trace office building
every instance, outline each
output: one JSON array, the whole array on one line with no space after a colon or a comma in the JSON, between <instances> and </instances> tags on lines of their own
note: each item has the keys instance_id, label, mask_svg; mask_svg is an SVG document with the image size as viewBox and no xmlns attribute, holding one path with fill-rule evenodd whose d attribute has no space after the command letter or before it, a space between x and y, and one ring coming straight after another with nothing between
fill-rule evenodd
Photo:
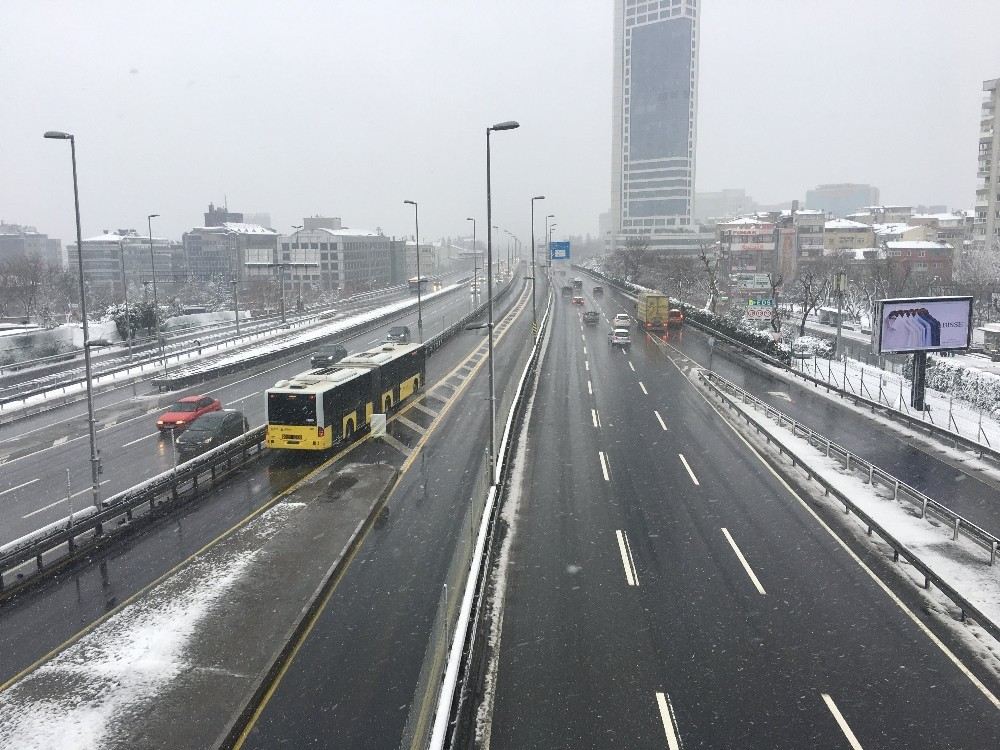
<instances>
[{"instance_id":1,"label":"office building","mask_svg":"<svg viewBox=\"0 0 1000 750\"><path fill-rule=\"evenodd\" d=\"M116 298L123 296L123 273L130 290L136 291L151 284L153 280L154 263L156 283L162 293L170 294L186 281L183 248L179 242L157 237L152 238L152 253L149 236L139 234L135 229L119 229L113 232L105 230L103 234L83 240L83 270L85 282L89 290ZM67 245L69 272L76 277L79 266L77 244L73 242Z\"/></svg>"},{"instance_id":2,"label":"office building","mask_svg":"<svg viewBox=\"0 0 1000 750\"><path fill-rule=\"evenodd\" d=\"M993 79L983 82L984 99L981 103L977 177L982 181L976 192L976 196L973 245L975 249L990 249L1000 253L1000 161L997 157L1000 153L1000 96L998 90L1000 79Z\"/></svg>"},{"instance_id":3,"label":"office building","mask_svg":"<svg viewBox=\"0 0 1000 750\"><path fill-rule=\"evenodd\" d=\"M278 261L289 264L284 270L285 279L293 289L315 289L349 294L385 286L389 284L393 276L393 264L390 238L380 233L367 230L344 227L340 219L331 217L308 217L303 220L303 229L280 237Z\"/></svg>"},{"instance_id":4,"label":"office building","mask_svg":"<svg viewBox=\"0 0 1000 750\"><path fill-rule=\"evenodd\" d=\"M36 255L42 258L48 266L64 267L62 248L60 240L49 237L32 226L25 226L0 222L0 261L20 256Z\"/></svg>"},{"instance_id":5,"label":"office building","mask_svg":"<svg viewBox=\"0 0 1000 750\"><path fill-rule=\"evenodd\" d=\"M821 185L806 192L806 208L820 210L836 218L844 218L865 208L879 205L879 189L873 186L864 184L843 183Z\"/></svg>"},{"instance_id":6,"label":"office building","mask_svg":"<svg viewBox=\"0 0 1000 750\"><path fill-rule=\"evenodd\" d=\"M275 259L279 233L275 230L257 225L240 222L224 222L194 228L185 233L182 238L187 270L192 281L206 281L235 280L242 282L250 277L273 274L273 269L252 265L256 263L273 263ZM206 215L206 219L210 218L214 221L218 217Z\"/></svg>"},{"instance_id":7,"label":"office building","mask_svg":"<svg viewBox=\"0 0 1000 750\"><path fill-rule=\"evenodd\" d=\"M695 254L701 241L711 242L712 236L700 237L693 230L698 64L699 17L697 0L615 0L613 63L612 137L612 227L616 234L613 249L638 236L653 250Z\"/></svg>"}]
</instances>

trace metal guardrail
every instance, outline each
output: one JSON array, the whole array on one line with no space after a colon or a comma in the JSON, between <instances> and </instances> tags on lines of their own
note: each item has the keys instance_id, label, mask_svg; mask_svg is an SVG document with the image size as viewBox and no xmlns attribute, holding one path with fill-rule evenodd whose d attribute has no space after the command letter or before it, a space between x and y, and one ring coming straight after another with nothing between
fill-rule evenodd
<instances>
[{"instance_id":1,"label":"metal guardrail","mask_svg":"<svg viewBox=\"0 0 1000 750\"><path fill-rule=\"evenodd\" d=\"M747 424L766 437L768 444L773 444L781 455L787 454L791 458L793 467L801 466L808 478L822 485L827 495L833 495L844 505L846 513L853 513L865 523L869 536L874 532L892 548L894 562L901 556L924 576L924 588L928 588L932 583L960 608L962 620L968 615L1000 642L1000 627L939 576L914 553L855 504L846 494L804 462L802 458L778 438L767 427L745 410L741 409L725 391L733 392L770 416L778 411L719 375L699 368L698 377L730 408L741 415ZM845 468L867 471L872 487L876 478L893 489L896 497L902 496L896 488L900 487L913 498L920 497L919 504L925 514L929 510L943 520L954 517L955 539L960 532L976 543L990 549L990 565L995 561L998 541L996 537L890 475L782 414L785 422L808 432L812 439L807 438L812 445L835 446L845 455Z\"/></svg>"},{"instance_id":2,"label":"metal guardrail","mask_svg":"<svg viewBox=\"0 0 1000 750\"><path fill-rule=\"evenodd\" d=\"M842 398L849 400L856 406L862 406L902 423L911 429L924 431L937 438L948 441L956 448L961 448L976 453L980 459L988 458L1000 464L1000 450L940 426L934 424L852 391L842 388L798 370L782 361L731 337L701 322L688 318L685 322L744 352L815 386L825 388L828 393L832 391ZM628 296L632 297L632 290L627 289L616 280L589 269L579 268L584 272L596 276Z\"/></svg>"},{"instance_id":3,"label":"metal guardrail","mask_svg":"<svg viewBox=\"0 0 1000 750\"><path fill-rule=\"evenodd\" d=\"M51 573L132 529L134 523L140 520L151 519L174 507L197 497L206 483L211 486L235 469L260 456L264 446L266 428L262 426L249 431L245 434L103 501L99 509L90 507L0 547L0 598L5 598L42 577Z\"/></svg>"}]
</instances>

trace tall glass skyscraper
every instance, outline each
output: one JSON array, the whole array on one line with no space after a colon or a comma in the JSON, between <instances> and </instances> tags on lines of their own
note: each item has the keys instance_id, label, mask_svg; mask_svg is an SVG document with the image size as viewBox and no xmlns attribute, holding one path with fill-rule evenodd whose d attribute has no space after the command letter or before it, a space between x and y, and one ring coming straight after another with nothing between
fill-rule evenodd
<instances>
[{"instance_id":1,"label":"tall glass skyscraper","mask_svg":"<svg viewBox=\"0 0 1000 750\"><path fill-rule=\"evenodd\" d=\"M694 193L699 33L698 0L615 0L614 63L612 120L613 136L612 169L612 226L618 230L617 245L631 235L647 236L651 249L688 245L676 235L692 231ZM655 235L674 235L673 242Z\"/></svg>"}]
</instances>

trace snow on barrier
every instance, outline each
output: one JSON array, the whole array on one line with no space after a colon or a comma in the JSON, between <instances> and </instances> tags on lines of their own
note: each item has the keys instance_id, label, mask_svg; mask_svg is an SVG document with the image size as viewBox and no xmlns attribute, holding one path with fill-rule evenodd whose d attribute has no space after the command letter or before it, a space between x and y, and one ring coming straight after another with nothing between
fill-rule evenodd
<instances>
[{"instance_id":1,"label":"snow on barrier","mask_svg":"<svg viewBox=\"0 0 1000 750\"><path fill-rule=\"evenodd\" d=\"M552 296L550 292L546 310L531 352L523 370L515 392L498 452L495 471L483 511L457 620L437 704L430 740L427 747L431 750L443 750L450 729L454 729L453 718L459 709L459 699L464 691L459 689L459 678L463 671L468 678L466 658L472 651L468 646L475 628L471 627L474 615L478 621L485 591L486 563L490 555L493 529L496 520L497 498L502 486L502 479L509 471L509 455L512 430L523 414L526 398L526 387L529 377L535 376L540 352L552 305Z\"/></svg>"},{"instance_id":2,"label":"snow on barrier","mask_svg":"<svg viewBox=\"0 0 1000 750\"><path fill-rule=\"evenodd\" d=\"M161 390L177 390L199 382L257 365L285 356L314 348L317 343L336 335L359 335L417 307L417 300L405 299L346 319L295 333L275 341L174 370L161 377L154 378L151 383ZM429 300L452 293L465 286L461 284L455 284L423 296L423 300Z\"/></svg>"},{"instance_id":3,"label":"snow on barrier","mask_svg":"<svg viewBox=\"0 0 1000 750\"><path fill-rule=\"evenodd\" d=\"M734 395L744 403L761 410L769 417L780 415L776 420L779 425L783 423L794 436L807 440L809 444L825 452L835 445L843 457L846 470L860 470L868 479L869 486L874 487L877 480L894 490L894 498L906 498L921 506L923 515L930 512L954 526L953 541L957 540L959 533L990 551L990 565L994 564L999 540L995 536L903 483L895 477L854 455L785 415L714 372L700 369L697 377L728 407L739 413L748 426L766 437L768 443L778 450L779 454L789 456L793 467L798 466L805 471L807 479L815 481L824 487L825 494L832 495L844 505L845 511L858 517L867 527L869 535L874 532L892 548L894 562L901 556L923 575L925 589L933 584L961 610L961 618L971 617L994 638L1000 641L1000 625L984 613L897 538L860 507L839 487L806 463L804 459L774 434L767 419L762 422L736 404ZM835 457L838 451L833 451L826 454Z\"/></svg>"}]
</instances>

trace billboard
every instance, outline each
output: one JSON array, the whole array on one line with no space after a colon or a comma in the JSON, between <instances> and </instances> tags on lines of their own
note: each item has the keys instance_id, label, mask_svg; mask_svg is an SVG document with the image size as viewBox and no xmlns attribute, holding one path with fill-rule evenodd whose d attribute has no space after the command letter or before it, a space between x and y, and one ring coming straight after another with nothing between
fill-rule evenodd
<instances>
[{"instance_id":1,"label":"billboard","mask_svg":"<svg viewBox=\"0 0 1000 750\"><path fill-rule=\"evenodd\" d=\"M876 305L873 348L876 354L967 349L970 344L973 297L957 297L902 298L879 300Z\"/></svg>"},{"instance_id":2,"label":"billboard","mask_svg":"<svg viewBox=\"0 0 1000 750\"><path fill-rule=\"evenodd\" d=\"M743 272L733 274L731 277L732 282L740 289L745 290L770 290L770 276L766 273L751 273Z\"/></svg>"},{"instance_id":3,"label":"billboard","mask_svg":"<svg viewBox=\"0 0 1000 750\"><path fill-rule=\"evenodd\" d=\"M570 241L562 241L560 242L550 242L549 249L551 260L566 260L570 259Z\"/></svg>"},{"instance_id":4,"label":"billboard","mask_svg":"<svg viewBox=\"0 0 1000 750\"><path fill-rule=\"evenodd\" d=\"M771 320L773 316L773 299L769 298L757 299L752 298L748 300L748 306L746 312L746 320Z\"/></svg>"}]
</instances>

